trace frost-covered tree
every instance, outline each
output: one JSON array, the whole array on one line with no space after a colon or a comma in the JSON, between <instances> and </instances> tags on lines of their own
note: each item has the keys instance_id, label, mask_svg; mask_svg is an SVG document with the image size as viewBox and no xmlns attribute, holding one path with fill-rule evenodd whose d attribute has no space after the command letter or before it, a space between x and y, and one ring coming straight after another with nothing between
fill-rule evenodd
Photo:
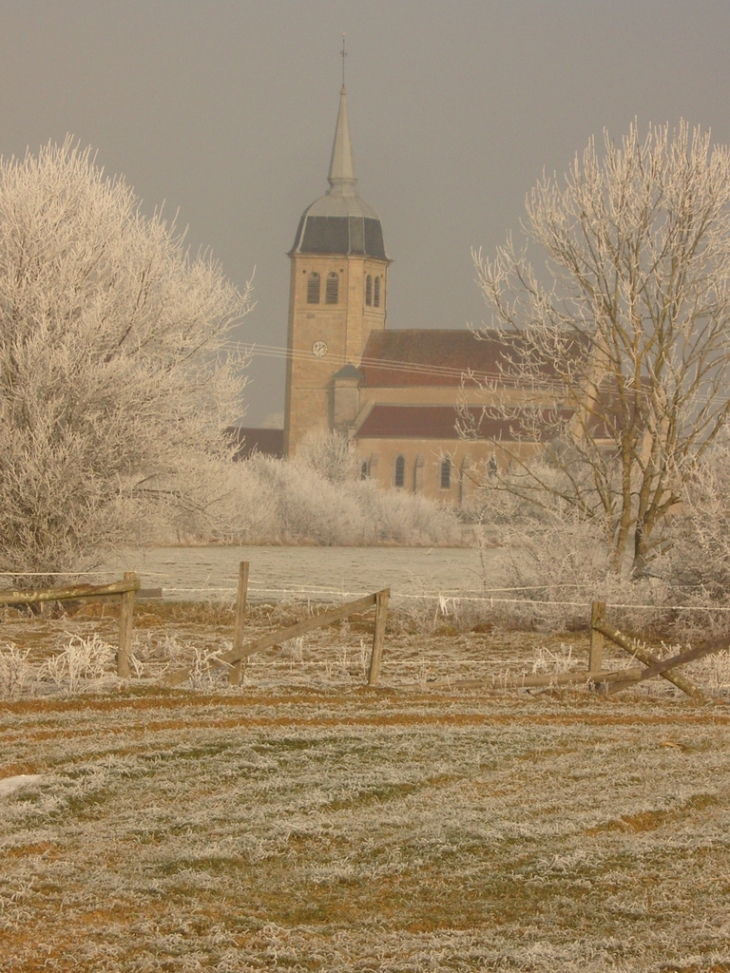
<instances>
[{"instance_id":1,"label":"frost-covered tree","mask_svg":"<svg viewBox=\"0 0 730 973\"><path fill-rule=\"evenodd\" d=\"M544 175L528 196L523 247L509 239L492 261L476 255L479 281L495 327L508 338L501 379L486 389L489 414L510 420L512 441L501 445L502 464L485 483L489 489L505 489L555 515L556 511L595 522L611 553L615 571L641 572L660 544L667 514L683 497L696 464L722 431L730 413L730 150L711 143L710 136L681 123L675 131L664 125L641 137L635 124L618 144L607 135L602 156L591 141L563 180ZM514 387L531 392L533 403L516 405Z\"/></svg>"},{"instance_id":2,"label":"frost-covered tree","mask_svg":"<svg viewBox=\"0 0 730 973\"><path fill-rule=\"evenodd\" d=\"M216 487L211 464L227 453L223 430L241 414L243 381L240 358L224 353L231 328L248 309L248 288L243 294L225 280L219 267L206 256L190 258L180 233L159 214L145 217L131 188L121 178L109 178L96 166L92 153L67 142L60 146L49 144L36 156L0 161L0 570L7 572L58 572L77 569L142 524L157 524L170 508L204 509Z\"/></svg>"}]
</instances>

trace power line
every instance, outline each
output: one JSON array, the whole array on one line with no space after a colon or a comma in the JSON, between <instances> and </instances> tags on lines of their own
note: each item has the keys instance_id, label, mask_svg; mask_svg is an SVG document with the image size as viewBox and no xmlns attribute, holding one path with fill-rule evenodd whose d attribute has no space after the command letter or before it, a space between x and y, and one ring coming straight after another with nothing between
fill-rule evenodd
<instances>
[{"instance_id":1,"label":"power line","mask_svg":"<svg viewBox=\"0 0 730 973\"><path fill-rule=\"evenodd\" d=\"M531 377L528 382L497 370L493 373L471 371L454 367L403 361L394 359L362 358L358 367L370 368L390 372L426 377L465 378L475 382L494 383L500 387L560 393L566 389L566 383L558 379L543 377L537 378ZM320 361L311 352L255 343L236 342L229 347L242 348L247 356L257 356L296 361ZM726 401L728 395L719 390L712 393L697 393L692 400L698 404L706 404L715 401L721 402ZM328 361L336 365L345 365L351 361L346 356L329 353Z\"/></svg>"},{"instance_id":2,"label":"power line","mask_svg":"<svg viewBox=\"0 0 730 973\"><path fill-rule=\"evenodd\" d=\"M477 382L497 382L501 385L519 387L525 387L525 382L496 371L492 373L471 371L455 367L390 359L362 358L357 367L376 369L388 372L403 373L425 377L431 376L455 379L469 378ZM246 355L268 357L297 361L319 361L311 352L289 349L282 346L274 346L255 343L238 343L237 347L242 347ZM541 378L531 383L534 387L548 390L564 388L564 384L555 379ZM329 354L328 361L335 365L346 365L350 360L344 355Z\"/></svg>"}]
</instances>

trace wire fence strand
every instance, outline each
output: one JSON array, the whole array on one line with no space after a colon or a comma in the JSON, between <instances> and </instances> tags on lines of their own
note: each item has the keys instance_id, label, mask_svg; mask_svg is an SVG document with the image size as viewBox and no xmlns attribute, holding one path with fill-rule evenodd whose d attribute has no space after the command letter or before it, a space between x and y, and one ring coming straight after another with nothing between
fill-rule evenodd
<instances>
[{"instance_id":1,"label":"wire fence strand","mask_svg":"<svg viewBox=\"0 0 730 973\"><path fill-rule=\"evenodd\" d=\"M416 592L391 591L393 600L436 602L444 610L461 602L490 605L522 605L526 607L589 607L591 602L601 598L597 593L587 594L585 599L575 600L528 597L499 597L504 594L535 592L557 588L581 588L577 582L555 585L530 585L469 589L444 589ZM319 585L301 585L295 588L285 587L249 587L249 593L253 595L300 596L303 600L327 595L336 598L360 597L371 592L364 589L350 590ZM625 602L606 602L606 609L720 613L730 612L730 606L715 605L649 604ZM237 588L233 586L207 584L195 586L164 586L164 593L170 595L208 594L213 595L235 595ZM119 571L107 570L91 572L0 572L0 577L73 577L106 578L116 576ZM145 572L141 575L147 579L163 580L170 576L162 572Z\"/></svg>"}]
</instances>

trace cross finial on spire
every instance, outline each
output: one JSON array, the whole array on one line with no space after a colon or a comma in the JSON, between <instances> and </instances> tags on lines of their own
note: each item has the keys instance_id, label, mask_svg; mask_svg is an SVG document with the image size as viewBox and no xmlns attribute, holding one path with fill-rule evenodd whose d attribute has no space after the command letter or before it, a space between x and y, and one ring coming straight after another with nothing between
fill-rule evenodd
<instances>
[{"instance_id":1,"label":"cross finial on spire","mask_svg":"<svg viewBox=\"0 0 730 973\"><path fill-rule=\"evenodd\" d=\"M341 52L342 62L342 83L343 89L345 84L345 59L347 55L345 44L345 34L343 31L342 36L342 48Z\"/></svg>"}]
</instances>

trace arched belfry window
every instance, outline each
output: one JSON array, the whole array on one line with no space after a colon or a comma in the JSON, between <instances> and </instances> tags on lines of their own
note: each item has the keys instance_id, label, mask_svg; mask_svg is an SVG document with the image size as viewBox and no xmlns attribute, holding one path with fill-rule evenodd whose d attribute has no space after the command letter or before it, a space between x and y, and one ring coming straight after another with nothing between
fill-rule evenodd
<instances>
[{"instance_id":1,"label":"arched belfry window","mask_svg":"<svg viewBox=\"0 0 730 973\"><path fill-rule=\"evenodd\" d=\"M450 489L451 485L451 460L449 457L445 457L441 462L440 467L440 483L441 489Z\"/></svg>"},{"instance_id":2,"label":"arched belfry window","mask_svg":"<svg viewBox=\"0 0 730 973\"><path fill-rule=\"evenodd\" d=\"M368 275L366 278L365 299L366 306L372 306L372 276Z\"/></svg>"},{"instance_id":3,"label":"arched belfry window","mask_svg":"<svg viewBox=\"0 0 730 973\"><path fill-rule=\"evenodd\" d=\"M315 272L310 274L307 283L307 303L312 304L318 304L320 301L320 275Z\"/></svg>"},{"instance_id":4,"label":"arched belfry window","mask_svg":"<svg viewBox=\"0 0 730 973\"><path fill-rule=\"evenodd\" d=\"M405 457L402 455L398 455L395 460L394 469L394 486L400 488L404 487L405 483Z\"/></svg>"},{"instance_id":5,"label":"arched belfry window","mask_svg":"<svg viewBox=\"0 0 730 973\"><path fill-rule=\"evenodd\" d=\"M380 307L380 284L381 280L379 276L375 277L374 284L374 300L373 302L375 307Z\"/></svg>"},{"instance_id":6,"label":"arched belfry window","mask_svg":"<svg viewBox=\"0 0 730 973\"><path fill-rule=\"evenodd\" d=\"M338 304L339 276L335 271L328 274L326 282L325 303L328 304Z\"/></svg>"}]
</instances>

